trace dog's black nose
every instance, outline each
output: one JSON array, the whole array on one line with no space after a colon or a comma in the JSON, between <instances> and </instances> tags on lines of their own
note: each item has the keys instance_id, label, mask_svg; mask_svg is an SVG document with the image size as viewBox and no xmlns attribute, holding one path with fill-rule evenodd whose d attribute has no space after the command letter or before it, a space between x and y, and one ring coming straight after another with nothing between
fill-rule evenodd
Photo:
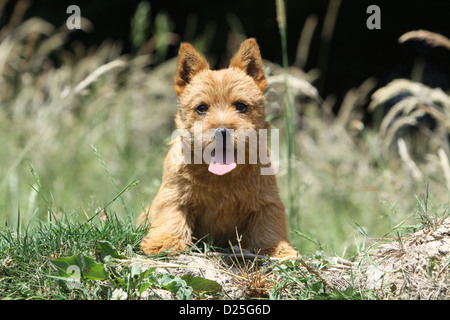
<instances>
[{"instance_id":1,"label":"dog's black nose","mask_svg":"<svg viewBox=\"0 0 450 320\"><path fill-rule=\"evenodd\" d=\"M228 134L229 136L229 130L225 127L220 127L215 130L215 135L216 137L220 135L221 135L223 140L221 141L226 141L227 137Z\"/></svg>"}]
</instances>

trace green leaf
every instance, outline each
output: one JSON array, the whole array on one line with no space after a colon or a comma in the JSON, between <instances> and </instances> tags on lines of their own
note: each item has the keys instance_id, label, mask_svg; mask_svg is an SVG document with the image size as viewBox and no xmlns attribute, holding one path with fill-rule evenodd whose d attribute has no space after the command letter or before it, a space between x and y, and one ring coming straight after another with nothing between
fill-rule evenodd
<instances>
[{"instance_id":1,"label":"green leaf","mask_svg":"<svg viewBox=\"0 0 450 320\"><path fill-rule=\"evenodd\" d=\"M103 280L108 279L108 275L104 268L103 264L96 263L93 258L86 257L81 254L70 257L61 257L50 261L57 269L58 273L61 277L68 278L74 275L74 273L78 271L83 279L88 280Z\"/></svg>"},{"instance_id":2,"label":"green leaf","mask_svg":"<svg viewBox=\"0 0 450 320\"><path fill-rule=\"evenodd\" d=\"M106 241L97 241L96 244L96 251L99 256L101 261L103 261L106 256L111 256L112 258L119 259L123 259L127 258L123 255L119 254L117 250L110 242Z\"/></svg>"},{"instance_id":3,"label":"green leaf","mask_svg":"<svg viewBox=\"0 0 450 320\"><path fill-rule=\"evenodd\" d=\"M323 286L322 283L318 282L311 284L311 290L316 293L318 293L322 290Z\"/></svg>"},{"instance_id":4,"label":"green leaf","mask_svg":"<svg viewBox=\"0 0 450 320\"><path fill-rule=\"evenodd\" d=\"M214 293L218 292L222 290L222 286L218 283L215 281L207 279L186 274L181 277L181 279L185 281L188 286L192 287L192 288L196 293L207 292Z\"/></svg>"},{"instance_id":5,"label":"green leaf","mask_svg":"<svg viewBox=\"0 0 450 320\"><path fill-rule=\"evenodd\" d=\"M192 292L200 293L204 292L215 293L222 290L222 286L214 281L190 275L184 275L180 278L168 273L162 274L155 272L156 268L152 268L140 273L140 280L137 288L140 294L141 294L150 287L156 287L168 290L176 295L183 300L192 299Z\"/></svg>"},{"instance_id":6,"label":"green leaf","mask_svg":"<svg viewBox=\"0 0 450 320\"><path fill-rule=\"evenodd\" d=\"M358 231L364 236L369 239L373 239L370 236L363 227L358 224L359 223L353 222L353 227Z\"/></svg>"},{"instance_id":7,"label":"green leaf","mask_svg":"<svg viewBox=\"0 0 450 320\"><path fill-rule=\"evenodd\" d=\"M351 298L354 292L354 288L350 286L348 287L343 291L342 292L343 295L349 298Z\"/></svg>"},{"instance_id":8,"label":"green leaf","mask_svg":"<svg viewBox=\"0 0 450 320\"><path fill-rule=\"evenodd\" d=\"M140 273L140 280L137 287L139 293L141 294L149 288L155 286L155 276L152 274L155 272L156 268L150 268Z\"/></svg>"},{"instance_id":9,"label":"green leaf","mask_svg":"<svg viewBox=\"0 0 450 320\"><path fill-rule=\"evenodd\" d=\"M192 291L193 291L192 287L188 286L185 281L178 277L176 277L170 274L157 274L156 281L157 285L177 295L181 300L187 300L192 298Z\"/></svg>"}]
</instances>

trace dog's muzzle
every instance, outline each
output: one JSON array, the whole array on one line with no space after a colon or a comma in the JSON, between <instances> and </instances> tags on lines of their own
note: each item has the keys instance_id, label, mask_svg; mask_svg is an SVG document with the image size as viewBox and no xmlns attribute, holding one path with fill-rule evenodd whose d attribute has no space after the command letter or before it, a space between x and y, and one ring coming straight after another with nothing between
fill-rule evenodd
<instances>
[{"instance_id":1,"label":"dog's muzzle","mask_svg":"<svg viewBox=\"0 0 450 320\"><path fill-rule=\"evenodd\" d=\"M211 173L218 175L223 175L235 169L237 165L234 153L234 143L232 137L232 132L228 128L224 127L220 127L215 130L214 135L214 141L215 147L211 155L211 162L208 169Z\"/></svg>"}]
</instances>

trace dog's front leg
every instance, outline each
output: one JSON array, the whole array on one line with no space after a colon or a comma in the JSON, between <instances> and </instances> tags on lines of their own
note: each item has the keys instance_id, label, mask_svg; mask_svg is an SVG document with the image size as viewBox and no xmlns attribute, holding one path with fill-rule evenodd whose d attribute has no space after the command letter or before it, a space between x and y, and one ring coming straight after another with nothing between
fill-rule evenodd
<instances>
[{"instance_id":1,"label":"dog's front leg","mask_svg":"<svg viewBox=\"0 0 450 320\"><path fill-rule=\"evenodd\" d=\"M248 234L252 245L257 253L277 258L288 259L294 259L300 256L298 252L291 246L288 239L286 221L286 216L284 206L280 200L266 204L260 211L255 213L250 220Z\"/></svg>"},{"instance_id":2,"label":"dog's front leg","mask_svg":"<svg viewBox=\"0 0 450 320\"><path fill-rule=\"evenodd\" d=\"M160 253L167 250L174 251L181 251L186 249L191 245L192 229L192 225L188 218L187 211L175 203L168 203L162 204L157 197L151 207L149 215L151 225L148 233L141 242L141 247L145 253L148 255Z\"/></svg>"}]
</instances>

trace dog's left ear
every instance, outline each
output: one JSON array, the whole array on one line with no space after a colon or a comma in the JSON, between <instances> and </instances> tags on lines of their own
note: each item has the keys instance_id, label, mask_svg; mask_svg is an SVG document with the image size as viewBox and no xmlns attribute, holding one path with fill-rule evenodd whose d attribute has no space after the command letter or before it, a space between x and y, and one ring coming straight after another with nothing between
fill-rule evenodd
<instances>
[{"instance_id":1,"label":"dog's left ear","mask_svg":"<svg viewBox=\"0 0 450 320\"><path fill-rule=\"evenodd\" d=\"M229 67L235 67L241 69L248 75L253 78L256 83L263 93L267 84L265 77L261 56L257 42L254 38L250 38L243 42L237 52L232 59L230 63Z\"/></svg>"}]
</instances>

